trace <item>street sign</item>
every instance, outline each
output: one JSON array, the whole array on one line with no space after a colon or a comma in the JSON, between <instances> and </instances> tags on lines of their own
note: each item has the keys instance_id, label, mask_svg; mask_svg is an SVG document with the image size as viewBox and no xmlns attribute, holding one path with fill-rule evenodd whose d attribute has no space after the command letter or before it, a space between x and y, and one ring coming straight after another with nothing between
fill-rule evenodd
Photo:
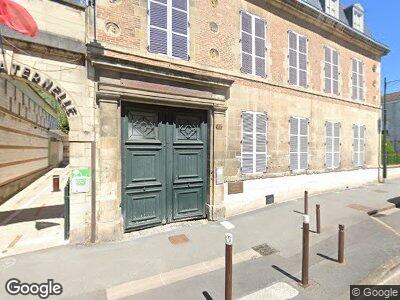
<instances>
[{"instance_id":1,"label":"street sign","mask_svg":"<svg viewBox=\"0 0 400 300\"><path fill-rule=\"evenodd\" d=\"M85 193L90 191L90 179L91 173L89 168L81 168L77 169L73 169L71 173L71 192L74 193Z\"/></svg>"}]
</instances>

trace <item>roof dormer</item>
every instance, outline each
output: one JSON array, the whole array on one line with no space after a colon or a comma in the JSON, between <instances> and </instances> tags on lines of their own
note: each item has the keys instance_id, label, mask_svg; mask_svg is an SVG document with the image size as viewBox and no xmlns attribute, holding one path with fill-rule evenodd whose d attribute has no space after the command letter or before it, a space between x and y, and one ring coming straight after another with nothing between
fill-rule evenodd
<instances>
[{"instance_id":1,"label":"roof dormer","mask_svg":"<svg viewBox=\"0 0 400 300\"><path fill-rule=\"evenodd\" d=\"M324 0L324 8L326 13L338 19L339 19L339 0Z\"/></svg>"},{"instance_id":2,"label":"roof dormer","mask_svg":"<svg viewBox=\"0 0 400 300\"><path fill-rule=\"evenodd\" d=\"M349 19L351 26L355 29L359 31L364 32L364 9L361 4L358 3L346 8L346 13Z\"/></svg>"}]
</instances>

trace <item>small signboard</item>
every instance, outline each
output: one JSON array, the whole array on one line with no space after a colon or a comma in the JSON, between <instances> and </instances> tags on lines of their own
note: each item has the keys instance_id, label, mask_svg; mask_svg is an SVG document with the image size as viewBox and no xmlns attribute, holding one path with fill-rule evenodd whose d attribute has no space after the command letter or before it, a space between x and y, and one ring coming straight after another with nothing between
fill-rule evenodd
<instances>
[{"instance_id":1,"label":"small signboard","mask_svg":"<svg viewBox=\"0 0 400 300\"><path fill-rule=\"evenodd\" d=\"M74 193L85 193L90 191L90 181L91 173L89 168L81 168L77 169L73 169L71 173L71 192Z\"/></svg>"}]
</instances>

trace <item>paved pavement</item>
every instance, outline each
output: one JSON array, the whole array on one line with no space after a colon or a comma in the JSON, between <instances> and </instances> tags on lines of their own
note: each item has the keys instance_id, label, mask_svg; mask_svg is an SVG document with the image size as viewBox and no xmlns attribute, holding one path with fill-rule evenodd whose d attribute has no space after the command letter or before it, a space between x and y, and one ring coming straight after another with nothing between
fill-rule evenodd
<instances>
[{"instance_id":1,"label":"paved pavement","mask_svg":"<svg viewBox=\"0 0 400 300\"><path fill-rule=\"evenodd\" d=\"M333 299L348 296L349 284L356 284L368 278L372 282L381 282L385 277L390 282L396 279L397 265L389 265L388 261L400 256L400 210L393 207L400 193L399 180L313 196L311 190L309 202L312 231L315 227L314 208L318 202L321 206L322 234L310 233L310 270L311 286L305 290L298 284L301 274L301 229L303 204L301 200L275 204L259 210L230 218L228 223L197 221L159 228L157 233L153 230L143 232L127 241L94 245L70 245L13 256L0 260L0 287L10 278L17 278L25 282L43 282L50 278L63 285L64 291L61 298L72 299L113 299L121 297L132 299L223 299L224 285L224 234L230 231L234 237L234 265L233 282L235 299L263 299L268 296L277 299ZM337 224L346 225L345 256L345 264L337 264ZM386 208L390 204L392 208L378 213L374 217L368 216L367 211ZM388 266L383 277L375 272L384 265ZM4 287L0 289L0 299L12 299L5 294ZM182 234L188 239L177 236L175 245L171 243L171 237ZM265 254L255 251L260 244L264 246Z\"/></svg>"},{"instance_id":2,"label":"paved pavement","mask_svg":"<svg viewBox=\"0 0 400 300\"><path fill-rule=\"evenodd\" d=\"M68 168L54 168L0 206L0 258L3 257L46 248L65 244L64 239L64 221L63 216L64 208L63 187L65 186L68 174ZM52 176L56 174L60 175L60 192L52 192Z\"/></svg>"}]
</instances>

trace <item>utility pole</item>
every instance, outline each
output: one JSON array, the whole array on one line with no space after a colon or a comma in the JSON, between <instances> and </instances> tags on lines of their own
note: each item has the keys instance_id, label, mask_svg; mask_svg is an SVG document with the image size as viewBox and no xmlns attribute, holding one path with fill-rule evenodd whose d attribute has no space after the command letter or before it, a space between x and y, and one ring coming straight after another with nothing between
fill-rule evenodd
<instances>
[{"instance_id":1,"label":"utility pole","mask_svg":"<svg viewBox=\"0 0 400 300\"><path fill-rule=\"evenodd\" d=\"M383 179L386 180L387 176L387 149L386 144L387 124L387 116L386 101L387 81L385 76L384 81L384 87L383 106L383 134L382 139L383 143L382 147L383 157Z\"/></svg>"}]
</instances>

